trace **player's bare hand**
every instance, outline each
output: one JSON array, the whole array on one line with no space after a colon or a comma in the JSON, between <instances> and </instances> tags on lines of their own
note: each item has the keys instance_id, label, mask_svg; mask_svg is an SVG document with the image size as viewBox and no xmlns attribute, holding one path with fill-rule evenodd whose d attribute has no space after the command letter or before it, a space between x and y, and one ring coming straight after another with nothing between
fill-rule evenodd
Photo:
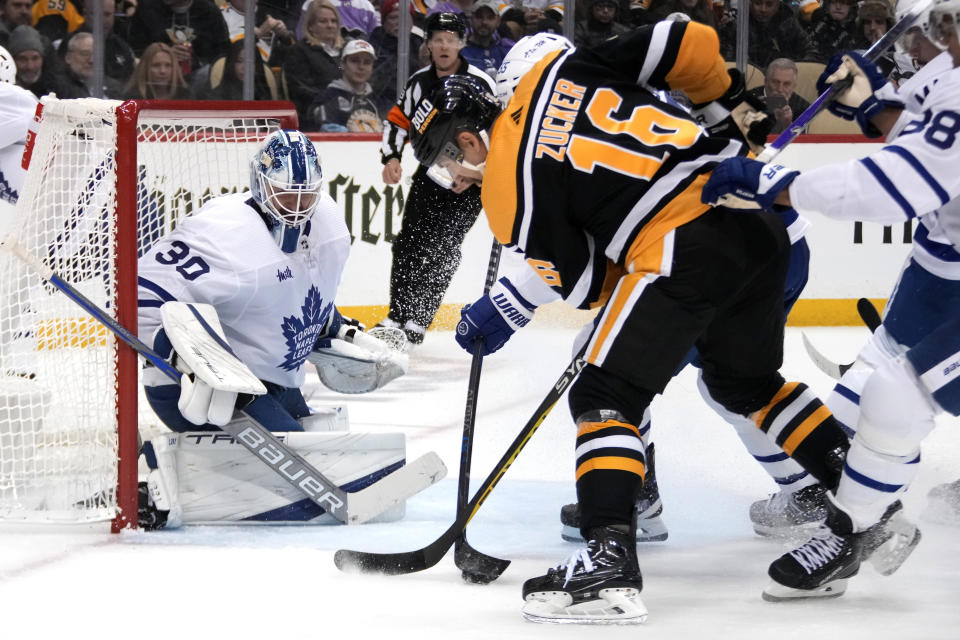
<instances>
[{"instance_id":1,"label":"player's bare hand","mask_svg":"<svg viewBox=\"0 0 960 640\"><path fill-rule=\"evenodd\" d=\"M382 172L382 179L384 183L392 185L398 183L402 176L402 168L399 160L395 158L391 158L384 166Z\"/></svg>"},{"instance_id":2,"label":"player's bare hand","mask_svg":"<svg viewBox=\"0 0 960 640\"><path fill-rule=\"evenodd\" d=\"M172 46L173 51L178 61L192 60L192 47L190 43L179 43Z\"/></svg>"}]
</instances>

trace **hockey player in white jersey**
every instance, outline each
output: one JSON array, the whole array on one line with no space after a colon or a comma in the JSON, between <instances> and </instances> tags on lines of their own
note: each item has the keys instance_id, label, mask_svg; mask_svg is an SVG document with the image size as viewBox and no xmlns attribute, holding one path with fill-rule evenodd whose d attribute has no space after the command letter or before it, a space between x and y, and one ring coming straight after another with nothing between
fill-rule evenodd
<instances>
[{"instance_id":1,"label":"hockey player in white jersey","mask_svg":"<svg viewBox=\"0 0 960 640\"><path fill-rule=\"evenodd\" d=\"M27 172L22 165L22 159L28 128L34 118L38 101L31 92L16 85L16 66L12 55L5 49L0 46L0 201L10 205L15 204Z\"/></svg>"},{"instance_id":2,"label":"hockey player in white jersey","mask_svg":"<svg viewBox=\"0 0 960 640\"><path fill-rule=\"evenodd\" d=\"M178 387L153 366L146 366L142 380L150 405L167 427L176 432L214 430L230 421L239 407L271 431L302 431L311 413L300 390L305 380L305 361L316 361L322 377L326 368L333 385L363 383L343 391L365 391L383 385L406 371L406 358L344 319L333 304L351 241L342 212L330 196L322 191L322 168L312 141L299 131L283 130L271 134L251 161L251 191L211 199L194 215L182 221L139 259L139 334L141 339L177 366L189 361L189 354L176 354L161 312L163 305L173 301L211 304L229 347L268 390L256 399L217 389L188 374ZM335 351L355 351L351 363L367 361L361 373L329 367L332 344ZM157 464L146 450L148 463Z\"/></svg>"},{"instance_id":3,"label":"hockey player in white jersey","mask_svg":"<svg viewBox=\"0 0 960 640\"><path fill-rule=\"evenodd\" d=\"M960 0L940 0L933 5L927 21L928 38L946 50L946 69L936 73L942 60L933 60L918 81L905 86L899 96L883 89L883 80L875 66L852 53L830 65L822 81L829 84L850 74L854 85L839 94L833 112L858 122L867 135L887 134L887 145L869 157L800 173L778 165L742 159L723 162L714 172L703 193L706 201L752 201L764 208L787 206L821 211L829 217L891 223L919 218L914 248L899 281L879 333L860 355L866 371L860 398L856 431L838 489L829 496L827 523L807 543L776 560L770 567L771 584L763 594L769 600L838 596L844 592L848 578L856 574L865 548L884 541L874 538L878 522L888 518L916 474L920 457L920 443L933 427L936 413L943 411L960 416L960 383L954 375L960 353L960 273L955 268L960 260L960 180L953 166L960 158L960 70ZM900 545L901 560L919 540L919 531L908 529L884 543Z\"/></svg>"},{"instance_id":4,"label":"hockey player in white jersey","mask_svg":"<svg viewBox=\"0 0 960 640\"><path fill-rule=\"evenodd\" d=\"M0 234L5 234L9 226L16 223L15 206L27 174L23 163L23 155L29 127L35 117L38 101L34 94L16 84L16 66L12 55L0 46ZM35 374L33 363L36 350L35 337L23 331L22 322L23 311L18 300L13 295L4 295L0 315L0 330L9 337L8 346L2 355L2 372L10 374L29 377Z\"/></svg>"}]
</instances>

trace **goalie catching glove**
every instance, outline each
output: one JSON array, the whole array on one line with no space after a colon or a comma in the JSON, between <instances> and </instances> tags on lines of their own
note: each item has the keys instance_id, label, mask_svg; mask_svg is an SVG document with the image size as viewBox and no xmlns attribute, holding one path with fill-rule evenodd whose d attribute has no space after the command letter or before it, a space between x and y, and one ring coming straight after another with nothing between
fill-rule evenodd
<instances>
[{"instance_id":1,"label":"goalie catching glove","mask_svg":"<svg viewBox=\"0 0 960 640\"><path fill-rule=\"evenodd\" d=\"M822 94L836 84L835 99L827 104L828 110L835 115L844 119L857 122L866 137L879 137L883 134L870 120L888 107L903 107L902 103L878 98L875 93L886 84L886 80L877 66L857 53L852 51L844 54L837 53L830 60L817 82L817 91Z\"/></svg>"},{"instance_id":2,"label":"goalie catching glove","mask_svg":"<svg viewBox=\"0 0 960 640\"><path fill-rule=\"evenodd\" d=\"M461 318L456 331L456 341L463 349L472 354L476 341L482 340L481 355L488 355L500 349L516 330L527 325L532 318L535 307L522 296L506 278L501 278L491 289L489 293L470 305L466 305L461 312Z\"/></svg>"},{"instance_id":3,"label":"goalie catching glove","mask_svg":"<svg viewBox=\"0 0 960 640\"><path fill-rule=\"evenodd\" d=\"M334 311L335 317L328 328L327 337L320 338L307 358L317 369L319 378L326 387L338 392L348 394L366 393L382 387L407 372L409 361L407 354L403 352L406 344L406 338L402 330L377 327L366 333L362 324L355 320L341 316L338 311Z\"/></svg>"},{"instance_id":4,"label":"goalie catching glove","mask_svg":"<svg viewBox=\"0 0 960 640\"><path fill-rule=\"evenodd\" d=\"M730 87L723 95L711 102L693 106L691 112L697 121L713 136L745 141L755 153L760 153L774 125L774 120L765 110L765 106L759 98L748 93L742 72L734 68L727 70L731 80Z\"/></svg>"}]
</instances>

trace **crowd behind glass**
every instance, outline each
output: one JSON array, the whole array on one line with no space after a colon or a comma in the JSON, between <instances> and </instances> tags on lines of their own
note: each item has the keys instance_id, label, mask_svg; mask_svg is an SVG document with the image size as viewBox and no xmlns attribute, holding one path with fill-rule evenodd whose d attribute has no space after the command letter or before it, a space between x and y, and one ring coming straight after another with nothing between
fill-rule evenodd
<instances>
[{"instance_id":1,"label":"crowd behind glass","mask_svg":"<svg viewBox=\"0 0 960 640\"><path fill-rule=\"evenodd\" d=\"M18 84L41 96L52 92L63 98L241 99L244 94L245 52L245 0L0 0L0 42L15 59ZM397 79L401 54L398 40L400 4L398 0L262 0L256 4L253 99L289 99L296 105L302 129L310 131L379 132L388 109L397 100ZM746 68L748 84L767 103L780 131L809 104L796 90L806 78L815 77L835 52L867 48L894 24L894 10L885 0L741 0L749 9ZM427 15L439 11L460 13L468 30L461 56L492 76L512 44L522 36L544 31L564 33L564 3L560 0L410 0L409 54L403 77L430 63L422 26ZM663 19L699 21L718 30L723 56L733 65L736 58L738 0L577 0L566 5L575 9L572 38L577 46L591 46L611 36ZM897 54L891 50L879 63L894 82L912 74L915 65L909 53ZM102 10L103 74L93 73L95 8ZM103 75L102 87L94 86L96 76Z\"/></svg>"}]
</instances>

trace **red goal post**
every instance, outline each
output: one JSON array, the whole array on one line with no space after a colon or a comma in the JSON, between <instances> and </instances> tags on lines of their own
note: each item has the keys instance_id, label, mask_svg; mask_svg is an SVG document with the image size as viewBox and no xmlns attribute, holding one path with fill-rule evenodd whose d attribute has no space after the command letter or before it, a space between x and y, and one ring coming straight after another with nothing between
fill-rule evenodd
<instances>
[{"instance_id":1,"label":"red goal post","mask_svg":"<svg viewBox=\"0 0 960 640\"><path fill-rule=\"evenodd\" d=\"M249 161L262 140L274 129L297 127L296 109L288 102L147 101L65 100L44 97L23 158L30 166L9 229L21 245L135 333L137 324L137 258L155 241L210 198L249 188ZM156 419L141 400L137 354L5 252L0 258L0 523L78 523L111 522L112 532L136 526L138 449L137 438L140 423Z\"/></svg>"}]
</instances>

